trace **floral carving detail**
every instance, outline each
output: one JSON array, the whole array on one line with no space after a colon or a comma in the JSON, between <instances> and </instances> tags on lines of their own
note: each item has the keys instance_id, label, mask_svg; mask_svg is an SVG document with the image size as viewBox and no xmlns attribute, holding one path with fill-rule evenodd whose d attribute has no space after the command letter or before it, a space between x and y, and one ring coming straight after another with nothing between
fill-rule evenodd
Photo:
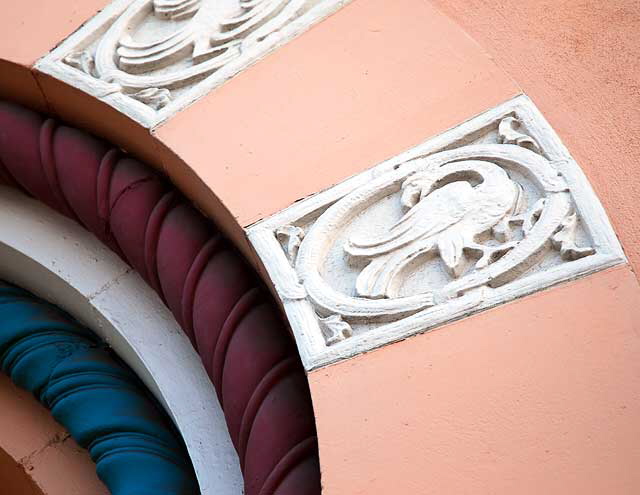
<instances>
[{"instance_id":1,"label":"floral carving detail","mask_svg":"<svg viewBox=\"0 0 640 495\"><path fill-rule=\"evenodd\" d=\"M498 130L501 144L513 144L527 148L537 153L541 152L540 148L536 140L530 136L519 131L522 126L521 122L516 117L506 117L501 120Z\"/></svg>"},{"instance_id":2,"label":"floral carving detail","mask_svg":"<svg viewBox=\"0 0 640 495\"><path fill-rule=\"evenodd\" d=\"M171 92L167 89L149 88L130 94L131 97L148 105L156 110L158 110L170 103L171 99Z\"/></svg>"},{"instance_id":3,"label":"floral carving detail","mask_svg":"<svg viewBox=\"0 0 640 495\"><path fill-rule=\"evenodd\" d=\"M576 235L578 219L576 213L571 213L563 220L557 232L551 238L552 243L556 249L559 249L562 259L569 261L575 260L595 254L595 249L591 247L578 247L576 244Z\"/></svg>"},{"instance_id":4,"label":"floral carving detail","mask_svg":"<svg viewBox=\"0 0 640 495\"><path fill-rule=\"evenodd\" d=\"M83 50L74 52L64 58L64 62L70 66L75 68L89 75L96 77L95 68L95 63L93 55L87 50Z\"/></svg>"}]
</instances>

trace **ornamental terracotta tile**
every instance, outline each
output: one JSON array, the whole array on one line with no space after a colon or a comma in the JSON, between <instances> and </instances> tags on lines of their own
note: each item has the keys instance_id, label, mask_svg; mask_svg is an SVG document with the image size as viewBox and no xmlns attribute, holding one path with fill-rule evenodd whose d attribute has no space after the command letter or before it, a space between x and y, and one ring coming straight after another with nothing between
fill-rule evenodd
<instances>
[{"instance_id":1,"label":"ornamental terracotta tile","mask_svg":"<svg viewBox=\"0 0 640 495\"><path fill-rule=\"evenodd\" d=\"M146 127L154 127L256 61L270 51L293 38L349 2L351 0L115 0L36 64L37 69L64 81L108 103Z\"/></svg>"},{"instance_id":2,"label":"ornamental terracotta tile","mask_svg":"<svg viewBox=\"0 0 640 495\"><path fill-rule=\"evenodd\" d=\"M313 369L375 348L542 289L624 262L625 257L604 211L582 171L528 97L520 96L412 149L303 201L248 228L248 234L271 278L291 323L306 369Z\"/></svg>"}]
</instances>

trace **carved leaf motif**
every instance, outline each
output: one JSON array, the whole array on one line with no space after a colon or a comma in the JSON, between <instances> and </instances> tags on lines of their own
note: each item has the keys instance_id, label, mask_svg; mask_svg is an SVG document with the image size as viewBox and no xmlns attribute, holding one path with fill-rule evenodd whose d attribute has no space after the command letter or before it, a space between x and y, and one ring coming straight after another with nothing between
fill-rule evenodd
<instances>
[{"instance_id":1,"label":"carved leaf motif","mask_svg":"<svg viewBox=\"0 0 640 495\"><path fill-rule=\"evenodd\" d=\"M96 77L95 70L94 56L87 50L80 51L74 52L68 55L63 59L66 64L79 70L89 75Z\"/></svg>"},{"instance_id":2,"label":"carved leaf motif","mask_svg":"<svg viewBox=\"0 0 640 495\"><path fill-rule=\"evenodd\" d=\"M594 254L595 250L591 247L578 247L575 241L577 226L577 215L573 213L564 219L558 232L553 235L551 240L554 247L560 250L560 254L563 260L572 261Z\"/></svg>"},{"instance_id":3,"label":"carved leaf motif","mask_svg":"<svg viewBox=\"0 0 640 495\"><path fill-rule=\"evenodd\" d=\"M156 110L159 110L171 102L171 95L169 90L164 88L148 88L129 95L133 98L146 104Z\"/></svg>"},{"instance_id":4,"label":"carved leaf motif","mask_svg":"<svg viewBox=\"0 0 640 495\"><path fill-rule=\"evenodd\" d=\"M332 315L326 318L319 318L320 326L324 336L326 344L329 346L344 340L352 336L352 329L350 325L342 319L342 317L338 315Z\"/></svg>"},{"instance_id":5,"label":"carved leaf motif","mask_svg":"<svg viewBox=\"0 0 640 495\"><path fill-rule=\"evenodd\" d=\"M501 120L498 129L501 144L515 144L526 148L537 153L541 152L540 148L535 139L517 130L522 126L519 120L513 117L506 117Z\"/></svg>"},{"instance_id":6,"label":"carved leaf motif","mask_svg":"<svg viewBox=\"0 0 640 495\"><path fill-rule=\"evenodd\" d=\"M290 259L294 260L297 255L300 245L305 234L304 230L298 226L288 225L278 228L276 231L276 237L282 242L287 242L287 253Z\"/></svg>"}]
</instances>

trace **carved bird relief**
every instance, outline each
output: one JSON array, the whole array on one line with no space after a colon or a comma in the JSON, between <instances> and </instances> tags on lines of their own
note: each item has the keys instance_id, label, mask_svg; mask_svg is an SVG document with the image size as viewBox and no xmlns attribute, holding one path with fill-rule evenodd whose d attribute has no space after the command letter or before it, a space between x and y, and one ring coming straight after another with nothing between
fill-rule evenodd
<instances>
[{"instance_id":1,"label":"carved bird relief","mask_svg":"<svg viewBox=\"0 0 640 495\"><path fill-rule=\"evenodd\" d=\"M498 254L504 253L515 246L516 242L507 242L494 247L479 244L477 240L481 235L493 231L498 240L508 240L510 224L524 209L524 196L521 186L512 180L502 168L492 162L477 160L465 160L409 176L402 185L401 203L408 211L383 235L372 240L349 239L344 248L351 257L369 260L368 264L359 275L356 282L357 296L374 299L398 297L399 287L399 275L407 265L421 256L434 251L438 253L452 277L458 278L468 265L467 252L475 252L481 255L474 268L482 268L490 264Z\"/></svg>"}]
</instances>

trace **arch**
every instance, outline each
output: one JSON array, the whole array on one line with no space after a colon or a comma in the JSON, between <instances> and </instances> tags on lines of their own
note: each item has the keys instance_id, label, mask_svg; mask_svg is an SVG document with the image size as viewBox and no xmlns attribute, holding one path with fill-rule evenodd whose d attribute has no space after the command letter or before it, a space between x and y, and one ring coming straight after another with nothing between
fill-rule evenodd
<instances>
[{"instance_id":1,"label":"arch","mask_svg":"<svg viewBox=\"0 0 640 495\"><path fill-rule=\"evenodd\" d=\"M197 490L196 478L183 445L171 422L130 369L94 334L58 308L15 286L0 281L0 318L2 325L0 336L0 368L18 385L30 391L90 454L95 463L98 475L113 495L147 494L188 495Z\"/></svg>"},{"instance_id":2,"label":"arch","mask_svg":"<svg viewBox=\"0 0 640 495\"><path fill-rule=\"evenodd\" d=\"M0 104L0 180L37 198L80 223L125 260L156 290L192 342L217 390L234 446L239 454L247 495L320 494L320 477L315 423L307 380L294 344L276 306L246 263L212 225L187 201L158 175L133 158L82 132L45 119L31 111L8 104Z\"/></svg>"},{"instance_id":3,"label":"arch","mask_svg":"<svg viewBox=\"0 0 640 495\"><path fill-rule=\"evenodd\" d=\"M191 457L203 493L224 488L225 493L236 494L241 492L242 480L237 457L225 426L224 416L213 387L199 357L171 314L158 297L137 274L90 233L75 222L50 209L42 203L6 186L0 186L0 277L27 289L64 309L91 328L115 350L152 392L169 414L181 433ZM166 362L174 362L175 366L168 367Z\"/></svg>"}]
</instances>

